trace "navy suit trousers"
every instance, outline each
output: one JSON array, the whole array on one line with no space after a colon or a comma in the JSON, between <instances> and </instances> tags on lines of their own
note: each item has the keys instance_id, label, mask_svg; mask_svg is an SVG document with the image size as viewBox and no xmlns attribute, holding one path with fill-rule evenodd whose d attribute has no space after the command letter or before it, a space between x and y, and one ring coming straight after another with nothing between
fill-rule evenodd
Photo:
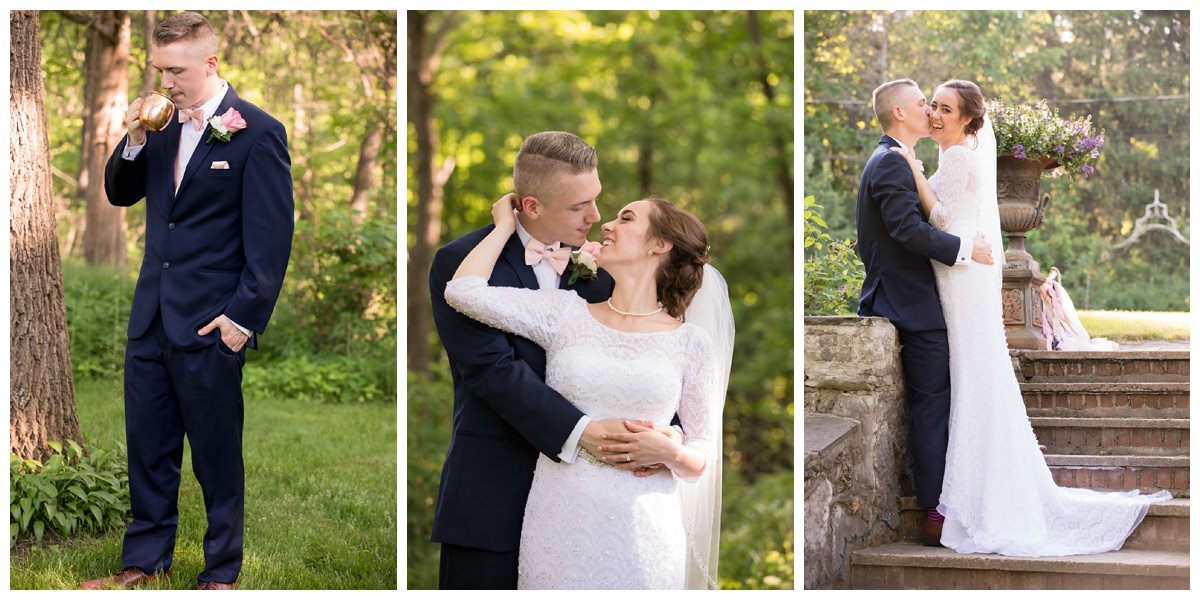
<instances>
[{"instance_id":1,"label":"navy suit trousers","mask_svg":"<svg viewBox=\"0 0 1200 600\"><path fill-rule=\"evenodd\" d=\"M244 469L242 455L243 401L241 390L241 370L245 360L245 348L235 353L221 342L188 351L171 347L158 315L144 335L128 341L125 359L125 408L132 520L125 535L122 558L125 567L137 567L149 573L170 570L178 518L177 501L185 434L191 449L193 470L203 492L208 524L203 544L205 567L197 581L236 582L243 558L244 500ZM209 334L219 338L219 329Z\"/></svg>"},{"instance_id":2,"label":"navy suit trousers","mask_svg":"<svg viewBox=\"0 0 1200 600\"><path fill-rule=\"evenodd\" d=\"M913 332L900 330L901 356L909 399L914 467L913 471L918 507L935 508L939 502L944 475L949 431L950 395L949 352L946 329Z\"/></svg>"},{"instance_id":3,"label":"navy suit trousers","mask_svg":"<svg viewBox=\"0 0 1200 600\"><path fill-rule=\"evenodd\" d=\"M439 589L447 590L452 589L492 590L517 589L518 561L518 550L496 552L444 543L440 547Z\"/></svg>"}]
</instances>

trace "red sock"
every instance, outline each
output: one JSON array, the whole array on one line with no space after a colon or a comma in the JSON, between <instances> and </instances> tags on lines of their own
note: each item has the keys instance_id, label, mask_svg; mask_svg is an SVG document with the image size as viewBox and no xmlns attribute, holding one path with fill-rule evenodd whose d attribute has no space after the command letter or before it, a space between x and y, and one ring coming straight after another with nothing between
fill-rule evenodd
<instances>
[{"instance_id":1,"label":"red sock","mask_svg":"<svg viewBox=\"0 0 1200 600\"><path fill-rule=\"evenodd\" d=\"M937 523L942 523L945 518L943 515L938 512L936 508L928 508L927 511L927 516L928 520Z\"/></svg>"}]
</instances>

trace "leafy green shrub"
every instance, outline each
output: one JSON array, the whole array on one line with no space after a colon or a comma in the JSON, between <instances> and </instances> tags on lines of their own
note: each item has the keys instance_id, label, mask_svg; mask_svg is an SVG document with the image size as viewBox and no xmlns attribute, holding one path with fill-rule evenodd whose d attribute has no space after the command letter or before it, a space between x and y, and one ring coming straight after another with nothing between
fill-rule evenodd
<instances>
[{"instance_id":1,"label":"leafy green shrub","mask_svg":"<svg viewBox=\"0 0 1200 600\"><path fill-rule=\"evenodd\" d=\"M804 268L804 315L825 315L851 313L856 312L858 298L865 275L865 270L855 251L854 242L850 240L833 240L827 232L827 226L817 209L822 207L816 204L814 195L805 198L804 214L805 257Z\"/></svg>"},{"instance_id":2,"label":"leafy green shrub","mask_svg":"<svg viewBox=\"0 0 1200 600\"><path fill-rule=\"evenodd\" d=\"M69 260L63 262L63 278L72 370L77 378L85 377L120 378L123 369L127 325L134 289L134 280L117 269L87 265L81 261Z\"/></svg>"},{"instance_id":3,"label":"leafy green shrub","mask_svg":"<svg viewBox=\"0 0 1200 600\"><path fill-rule=\"evenodd\" d=\"M66 450L58 442L49 442L54 454L43 464L39 461L10 455L10 548L14 547L19 537L32 537L40 542L48 529L64 537L78 532L102 530L123 525L130 508L127 466L123 451L115 452L89 447L86 451L75 442L68 439Z\"/></svg>"},{"instance_id":4,"label":"leafy green shrub","mask_svg":"<svg viewBox=\"0 0 1200 600\"><path fill-rule=\"evenodd\" d=\"M269 396L329 404L342 404L372 402L396 402L395 352L355 356L335 356L327 358L318 358L302 355L261 363L249 362L243 373L243 392L246 397Z\"/></svg>"},{"instance_id":5,"label":"leafy green shrub","mask_svg":"<svg viewBox=\"0 0 1200 600\"><path fill-rule=\"evenodd\" d=\"M735 471L726 469L724 473L722 511L722 531L720 543L719 584L721 589L793 589L795 580L794 565L794 472L789 469L759 476L754 482L748 482Z\"/></svg>"},{"instance_id":6,"label":"leafy green shrub","mask_svg":"<svg viewBox=\"0 0 1200 600\"><path fill-rule=\"evenodd\" d=\"M364 344L376 344L395 337L397 328L396 227L395 222L371 220L357 224L350 209L321 212L319 220L300 221L297 226L285 287L274 315L270 333L274 341L264 347L267 352L284 356L301 354L336 353L346 355L359 352Z\"/></svg>"}]
</instances>

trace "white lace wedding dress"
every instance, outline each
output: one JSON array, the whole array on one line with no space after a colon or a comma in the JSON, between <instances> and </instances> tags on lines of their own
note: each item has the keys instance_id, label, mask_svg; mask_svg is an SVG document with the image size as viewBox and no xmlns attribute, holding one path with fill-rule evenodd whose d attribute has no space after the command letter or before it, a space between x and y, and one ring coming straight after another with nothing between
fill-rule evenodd
<instances>
[{"instance_id":1,"label":"white lace wedding dress","mask_svg":"<svg viewBox=\"0 0 1200 600\"><path fill-rule=\"evenodd\" d=\"M707 333L690 323L662 333L628 333L605 327L592 317L584 300L571 291L489 287L482 277L468 277L447 283L446 302L464 314L489 325L528 338L547 350L546 382L591 418L640 418L665 426L677 412L685 435L685 444L703 451L709 464L713 464L718 424L714 422L723 393L717 391L717 372ZM526 507L520 543L518 588L525 589L683 589L688 549L679 496L679 481L668 470L643 479L592 458L581 450L575 463L555 462L540 454Z\"/></svg>"},{"instance_id":2,"label":"white lace wedding dress","mask_svg":"<svg viewBox=\"0 0 1200 600\"><path fill-rule=\"evenodd\" d=\"M951 406L946 469L938 509L945 517L941 542L960 553L994 553L1017 556L1052 556L1099 553L1118 549L1146 515L1149 504L1170 499L1168 492L1140 496L1137 491L1106 493L1056 486L1040 450L1025 409L1008 352L1002 318L999 268L974 262L951 267L932 261L945 319L950 350ZM937 173L928 180L938 199L929 221L937 228L960 237L972 238L982 229L995 251L999 246L999 223L993 185L987 187L984 177L994 175L982 161L995 159L961 144L944 151Z\"/></svg>"}]
</instances>

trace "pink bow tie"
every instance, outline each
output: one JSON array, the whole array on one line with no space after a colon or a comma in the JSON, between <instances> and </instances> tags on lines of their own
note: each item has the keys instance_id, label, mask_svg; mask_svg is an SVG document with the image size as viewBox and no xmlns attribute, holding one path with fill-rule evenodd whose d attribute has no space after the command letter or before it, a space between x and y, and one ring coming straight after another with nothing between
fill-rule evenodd
<instances>
[{"instance_id":1,"label":"pink bow tie","mask_svg":"<svg viewBox=\"0 0 1200 600\"><path fill-rule=\"evenodd\" d=\"M525 249L525 264L533 267L545 259L559 276L563 273L569 261L571 251L568 247L551 248L535 239L531 239Z\"/></svg>"},{"instance_id":2,"label":"pink bow tie","mask_svg":"<svg viewBox=\"0 0 1200 600\"><path fill-rule=\"evenodd\" d=\"M193 109L178 109L178 119L180 123L185 123L191 120L196 130L202 130L204 126L203 108L195 108Z\"/></svg>"}]
</instances>

